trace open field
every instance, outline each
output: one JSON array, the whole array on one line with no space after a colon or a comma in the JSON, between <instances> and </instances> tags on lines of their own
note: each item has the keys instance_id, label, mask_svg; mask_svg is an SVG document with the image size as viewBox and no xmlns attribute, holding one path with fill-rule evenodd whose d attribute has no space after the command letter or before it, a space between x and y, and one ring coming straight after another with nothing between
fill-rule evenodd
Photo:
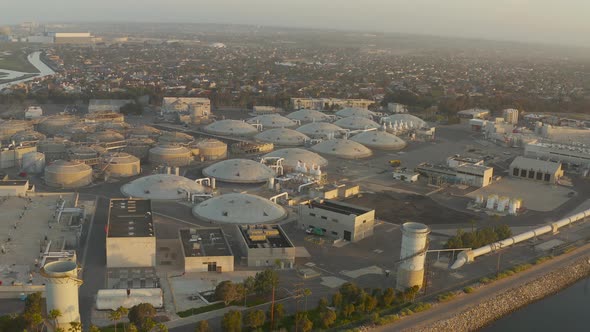
<instances>
[{"instance_id":1,"label":"open field","mask_svg":"<svg viewBox=\"0 0 590 332\"><path fill-rule=\"evenodd\" d=\"M0 43L0 70L3 69L28 73L38 73L38 70L27 60L27 56L28 52L24 50L24 46L17 44L12 44Z\"/></svg>"}]
</instances>

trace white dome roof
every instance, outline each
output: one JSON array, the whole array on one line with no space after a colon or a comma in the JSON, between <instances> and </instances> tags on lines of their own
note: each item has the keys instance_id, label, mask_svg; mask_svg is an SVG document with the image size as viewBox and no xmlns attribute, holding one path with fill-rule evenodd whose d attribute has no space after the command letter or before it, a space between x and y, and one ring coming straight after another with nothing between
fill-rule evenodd
<instances>
[{"instance_id":1,"label":"white dome roof","mask_svg":"<svg viewBox=\"0 0 590 332\"><path fill-rule=\"evenodd\" d=\"M204 131L215 134L224 135L247 136L256 134L258 132L256 128L250 124L242 121L236 120L221 120L212 123L204 127Z\"/></svg>"},{"instance_id":2,"label":"white dome roof","mask_svg":"<svg viewBox=\"0 0 590 332\"><path fill-rule=\"evenodd\" d=\"M257 123L261 124L265 128L271 128L292 127L298 124L291 119L285 117L278 114L266 114L264 115L260 115L247 120L245 121L248 123L253 124Z\"/></svg>"},{"instance_id":3,"label":"white dome roof","mask_svg":"<svg viewBox=\"0 0 590 332\"><path fill-rule=\"evenodd\" d=\"M340 119L334 122L334 124L343 128L352 130L365 129L375 128L379 128L379 124L375 122L370 119L363 117L351 116L353 117L348 117Z\"/></svg>"},{"instance_id":4,"label":"white dome roof","mask_svg":"<svg viewBox=\"0 0 590 332\"><path fill-rule=\"evenodd\" d=\"M274 144L288 146L298 146L303 145L306 141L311 139L304 134L298 131L292 129L284 128L276 128L274 129L270 129L256 135L255 139L259 141L274 143Z\"/></svg>"},{"instance_id":5,"label":"white dome roof","mask_svg":"<svg viewBox=\"0 0 590 332\"><path fill-rule=\"evenodd\" d=\"M267 181L268 179L276 176L276 173L270 168L262 163L247 159L228 159L214 164L203 169L203 174L208 177L213 177L223 182L240 183L258 183Z\"/></svg>"},{"instance_id":6,"label":"white dome roof","mask_svg":"<svg viewBox=\"0 0 590 332\"><path fill-rule=\"evenodd\" d=\"M309 166L313 165L317 165L323 167L327 165L328 161L317 153L309 151L304 149L298 148L286 148L282 149L276 150L263 156L266 157L279 157L284 159L283 165L289 168L294 169L299 161L307 164Z\"/></svg>"},{"instance_id":7,"label":"white dome roof","mask_svg":"<svg viewBox=\"0 0 590 332\"><path fill-rule=\"evenodd\" d=\"M344 129L334 124L325 122L312 122L314 123L309 123L302 126L296 129L298 131L312 138L319 139L323 139L328 138L328 134L333 133L337 133L345 130Z\"/></svg>"},{"instance_id":8,"label":"white dome roof","mask_svg":"<svg viewBox=\"0 0 590 332\"><path fill-rule=\"evenodd\" d=\"M389 116L388 116L381 119L381 122L384 122L393 124L397 121L398 122L402 121L407 123L409 125L410 122L413 122L415 127L419 128L426 127L428 126L426 122L423 120L413 115L409 114L394 114Z\"/></svg>"},{"instance_id":9,"label":"white dome roof","mask_svg":"<svg viewBox=\"0 0 590 332\"><path fill-rule=\"evenodd\" d=\"M139 178L126 184L121 187L121 192L126 196L160 200L172 200L183 199L187 197L186 192L197 193L205 193L205 188L201 185L196 183L192 180L185 177L169 174L157 174Z\"/></svg>"},{"instance_id":10,"label":"white dome roof","mask_svg":"<svg viewBox=\"0 0 590 332\"><path fill-rule=\"evenodd\" d=\"M295 111L287 115L286 117L290 119L297 120L303 122L326 121L330 120L331 117L328 115L319 111L313 110L302 109L302 110Z\"/></svg>"},{"instance_id":11,"label":"white dome roof","mask_svg":"<svg viewBox=\"0 0 590 332\"><path fill-rule=\"evenodd\" d=\"M387 150L401 150L406 146L406 142L394 135L383 131L365 131L367 132L362 132L351 137L350 140L360 143L370 148L380 149Z\"/></svg>"},{"instance_id":12,"label":"white dome roof","mask_svg":"<svg viewBox=\"0 0 590 332\"><path fill-rule=\"evenodd\" d=\"M368 157L372 155L372 151L366 147L359 143L350 140L342 139L332 139L321 142L311 148L317 152L342 158L347 159L359 159Z\"/></svg>"},{"instance_id":13,"label":"white dome roof","mask_svg":"<svg viewBox=\"0 0 590 332\"><path fill-rule=\"evenodd\" d=\"M369 110L356 108L345 108L335 113L337 116L344 117L363 117L371 119L375 116L375 113Z\"/></svg>"},{"instance_id":14,"label":"white dome roof","mask_svg":"<svg viewBox=\"0 0 590 332\"><path fill-rule=\"evenodd\" d=\"M236 193L230 193L209 199L195 206L192 211L195 216L206 221L235 224L250 224L271 223L283 219L287 214L284 208L262 197L250 194Z\"/></svg>"}]
</instances>

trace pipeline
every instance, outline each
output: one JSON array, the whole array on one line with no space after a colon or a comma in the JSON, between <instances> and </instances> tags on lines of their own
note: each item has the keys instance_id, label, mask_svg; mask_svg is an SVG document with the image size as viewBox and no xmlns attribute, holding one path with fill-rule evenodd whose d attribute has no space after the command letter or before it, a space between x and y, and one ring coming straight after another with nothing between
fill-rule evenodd
<instances>
[{"instance_id":1,"label":"pipeline","mask_svg":"<svg viewBox=\"0 0 590 332\"><path fill-rule=\"evenodd\" d=\"M456 261L451 265L451 269L458 269L468 262L472 261L478 257L497 250L502 249L541 235L551 232L555 233L562 227L584 219L590 215L590 209L588 209L583 211L541 227L514 236L476 249L459 252Z\"/></svg>"}]
</instances>

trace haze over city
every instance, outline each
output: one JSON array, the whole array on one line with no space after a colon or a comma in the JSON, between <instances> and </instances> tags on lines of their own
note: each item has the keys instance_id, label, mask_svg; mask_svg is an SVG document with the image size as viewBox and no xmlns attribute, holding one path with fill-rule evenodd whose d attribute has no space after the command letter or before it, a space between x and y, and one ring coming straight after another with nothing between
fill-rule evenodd
<instances>
[{"instance_id":1,"label":"haze over city","mask_svg":"<svg viewBox=\"0 0 590 332\"><path fill-rule=\"evenodd\" d=\"M590 2L583 0L566 0L562 1L544 0L380 0L307 0L291 1L255 0L251 1L235 0L204 1L182 0L145 0L141 1L125 0L82 1L58 0L49 3L43 0L16 1L7 0L2 5L2 22L10 24L25 21L53 22L114 21L126 22L211 23L222 23L332 29L406 33L558 44L589 47L590 23L588 16L590 12Z\"/></svg>"}]
</instances>

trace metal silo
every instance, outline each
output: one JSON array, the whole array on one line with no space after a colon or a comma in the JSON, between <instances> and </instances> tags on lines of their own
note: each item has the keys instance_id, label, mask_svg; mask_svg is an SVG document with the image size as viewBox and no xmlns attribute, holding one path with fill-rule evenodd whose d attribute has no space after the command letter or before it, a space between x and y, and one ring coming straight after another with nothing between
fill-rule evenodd
<instances>
[{"instance_id":1,"label":"metal silo","mask_svg":"<svg viewBox=\"0 0 590 332\"><path fill-rule=\"evenodd\" d=\"M415 286L422 287L423 283L425 258L428 247L428 235L430 231L429 227L421 223L411 222L407 222L402 225L402 237L400 259L400 264L398 268L396 289L400 290L404 290Z\"/></svg>"},{"instance_id":2,"label":"metal silo","mask_svg":"<svg viewBox=\"0 0 590 332\"><path fill-rule=\"evenodd\" d=\"M196 146L199 150L199 155L202 160L218 160L223 159L227 157L227 144L221 141L214 139L207 139L197 142Z\"/></svg>"}]
</instances>

